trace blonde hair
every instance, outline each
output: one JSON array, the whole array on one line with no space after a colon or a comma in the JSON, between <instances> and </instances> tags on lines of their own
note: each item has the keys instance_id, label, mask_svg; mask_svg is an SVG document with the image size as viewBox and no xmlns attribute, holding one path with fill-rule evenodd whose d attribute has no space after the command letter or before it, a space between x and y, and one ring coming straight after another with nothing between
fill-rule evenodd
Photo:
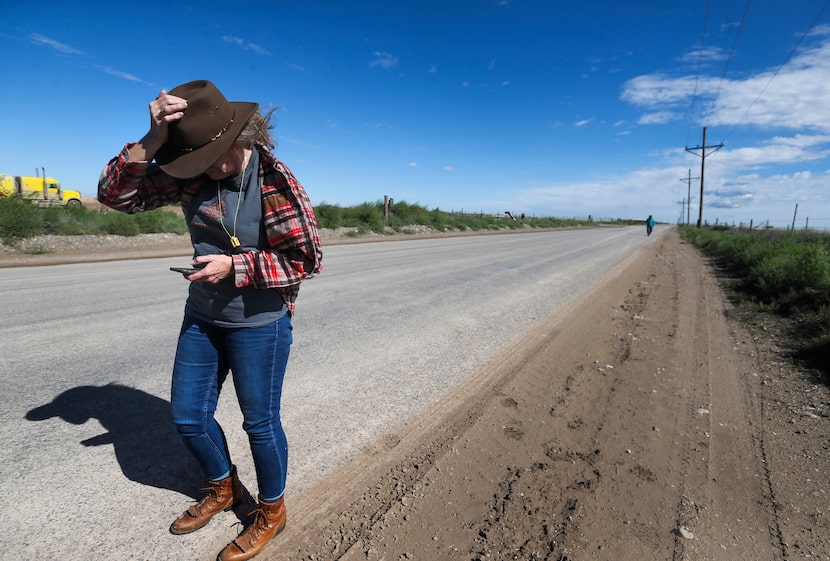
<instances>
[{"instance_id":1,"label":"blonde hair","mask_svg":"<svg viewBox=\"0 0 830 561\"><path fill-rule=\"evenodd\" d=\"M271 119L276 109L272 108L264 115L257 111L252 115L235 141L235 144L242 147L252 149L254 145L259 144L270 150L275 147L275 143L271 134L269 131L274 128Z\"/></svg>"}]
</instances>

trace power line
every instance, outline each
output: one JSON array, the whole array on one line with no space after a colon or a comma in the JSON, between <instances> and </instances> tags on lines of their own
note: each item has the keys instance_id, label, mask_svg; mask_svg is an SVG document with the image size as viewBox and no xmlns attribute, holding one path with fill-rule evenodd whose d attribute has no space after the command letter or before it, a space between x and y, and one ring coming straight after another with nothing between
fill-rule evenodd
<instances>
[{"instance_id":1,"label":"power line","mask_svg":"<svg viewBox=\"0 0 830 561\"><path fill-rule=\"evenodd\" d=\"M740 34L744 26L745 21L751 5L751 0L747 0L747 3L731 46L730 52L724 67L714 98L715 102L717 101L722 83L725 78L736 48Z\"/></svg>"},{"instance_id":2,"label":"power line","mask_svg":"<svg viewBox=\"0 0 830 561\"><path fill-rule=\"evenodd\" d=\"M790 51L785 59L779 66L749 106L743 116L738 120L724 137L724 142L739 124L743 123L749 113L754 105L762 96L771 83L777 76L781 70L790 60L795 52L806 37L818 23L830 5L830 0L828 0L824 6Z\"/></svg>"},{"instance_id":3,"label":"power line","mask_svg":"<svg viewBox=\"0 0 830 561\"><path fill-rule=\"evenodd\" d=\"M686 143L688 146L688 142L691 132L691 126L694 115L694 110L697 97L697 93L698 85L702 63L706 33L708 24L710 4L710 0L707 0L707 4L704 19L703 34L702 32L700 50L698 59L697 74L696 74L694 90L689 115L689 121L687 127L687 139Z\"/></svg>"}]
</instances>

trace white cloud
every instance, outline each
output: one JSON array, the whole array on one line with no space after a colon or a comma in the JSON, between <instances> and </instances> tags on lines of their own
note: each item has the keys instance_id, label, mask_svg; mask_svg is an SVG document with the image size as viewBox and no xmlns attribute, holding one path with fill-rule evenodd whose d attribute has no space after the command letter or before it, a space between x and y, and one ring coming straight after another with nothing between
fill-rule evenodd
<instances>
[{"instance_id":1,"label":"white cloud","mask_svg":"<svg viewBox=\"0 0 830 561\"><path fill-rule=\"evenodd\" d=\"M695 77L673 77L663 74L654 74L635 77L624 84L621 99L633 105L642 107L648 110L656 110L666 106L670 107L687 106L695 92ZM708 91L714 92L716 88L716 82L707 78L698 79L697 90L699 95Z\"/></svg>"},{"instance_id":2,"label":"white cloud","mask_svg":"<svg viewBox=\"0 0 830 561\"><path fill-rule=\"evenodd\" d=\"M664 124L676 120L679 116L678 112L666 111L657 111L657 112L645 114L639 119L638 123L646 125L649 124Z\"/></svg>"},{"instance_id":3,"label":"white cloud","mask_svg":"<svg viewBox=\"0 0 830 561\"><path fill-rule=\"evenodd\" d=\"M702 75L698 78L692 75L676 77L660 73L635 77L624 84L620 99L644 110L646 116L641 119L640 123L668 122L669 117L682 118L694 103L701 108L695 118L702 118L703 124L710 126L749 126L780 127L793 130L806 129L821 132L830 132L830 41L825 37L815 45L805 48L781 68L767 69L743 78L723 79Z\"/></svg>"},{"instance_id":4,"label":"white cloud","mask_svg":"<svg viewBox=\"0 0 830 561\"><path fill-rule=\"evenodd\" d=\"M806 135L801 134L791 137L785 137L777 136L764 141L758 145L735 148L721 151L716 158L707 158L708 165L715 171L720 174L728 175L743 171L784 164L796 164L824 159L830 155L830 135Z\"/></svg>"},{"instance_id":5,"label":"white cloud","mask_svg":"<svg viewBox=\"0 0 830 561\"><path fill-rule=\"evenodd\" d=\"M245 44L244 40L241 38L233 36L223 36L222 39L223 41L234 44L242 48L244 48Z\"/></svg>"},{"instance_id":6,"label":"white cloud","mask_svg":"<svg viewBox=\"0 0 830 561\"><path fill-rule=\"evenodd\" d=\"M31 33L29 38L33 43L49 47L59 52L66 54L79 55L85 54L79 50L50 38L36 33Z\"/></svg>"},{"instance_id":7,"label":"white cloud","mask_svg":"<svg viewBox=\"0 0 830 561\"><path fill-rule=\"evenodd\" d=\"M256 44L248 42L241 38L234 36L222 36L221 39L226 42L233 44L245 50L250 50L259 54L264 55L270 55L271 53L266 49Z\"/></svg>"},{"instance_id":8,"label":"white cloud","mask_svg":"<svg viewBox=\"0 0 830 561\"><path fill-rule=\"evenodd\" d=\"M830 133L830 41L817 50L821 52L821 57L815 57L816 50L795 59L777 74L767 72L743 81L725 81L718 97L705 113L705 119L713 124L732 125L755 125L795 129L804 128Z\"/></svg>"},{"instance_id":9,"label":"white cloud","mask_svg":"<svg viewBox=\"0 0 830 561\"><path fill-rule=\"evenodd\" d=\"M37 33L32 33L27 37L35 44L45 46L63 54L73 55L87 57L83 51ZM141 83L148 83L130 73L114 69L107 66L97 64L93 64L92 67L107 74L130 81Z\"/></svg>"},{"instance_id":10,"label":"white cloud","mask_svg":"<svg viewBox=\"0 0 830 561\"><path fill-rule=\"evenodd\" d=\"M109 67L99 65L95 65L95 69L96 68L108 74L131 81L139 82L140 84L145 82L143 80L129 73L116 70Z\"/></svg>"},{"instance_id":11,"label":"white cloud","mask_svg":"<svg viewBox=\"0 0 830 561\"><path fill-rule=\"evenodd\" d=\"M702 48L699 46L692 48L682 56L680 60L683 62L696 65L699 63L704 64L712 62L720 62L726 60L727 58L726 52L721 48L712 46L705 46Z\"/></svg>"},{"instance_id":12,"label":"white cloud","mask_svg":"<svg viewBox=\"0 0 830 561\"><path fill-rule=\"evenodd\" d=\"M391 69L396 67L398 62L398 57L386 52L378 51L374 52L375 59L369 63L370 67L379 67L385 69Z\"/></svg>"},{"instance_id":13,"label":"white cloud","mask_svg":"<svg viewBox=\"0 0 830 561\"><path fill-rule=\"evenodd\" d=\"M258 45L253 43L249 43L248 45L250 49L259 54L266 55L270 55L270 52L268 51L264 48Z\"/></svg>"},{"instance_id":14,"label":"white cloud","mask_svg":"<svg viewBox=\"0 0 830 561\"><path fill-rule=\"evenodd\" d=\"M765 176L757 171L773 157L778 162L798 162L821 157L824 137L785 137L759 147L720 151L706 159L706 178L703 219L709 223L720 222L761 224L767 221L778 227L785 227L792 219L794 205L798 204L801 224L809 218L811 227L830 228L830 210L826 194L830 172L817 174L802 170ZM536 214L548 216L574 216L602 218L633 218L653 214L661 221L674 222L686 220L687 207L681 204L690 193L691 201L689 212L692 224L697 221L699 192L699 158L692 158L680 148L664 154L666 167L655 166L612 177L577 181L560 181L514 188L505 199L496 204L508 204L514 209L533 208ZM686 179L690 171L693 179L690 186Z\"/></svg>"}]
</instances>

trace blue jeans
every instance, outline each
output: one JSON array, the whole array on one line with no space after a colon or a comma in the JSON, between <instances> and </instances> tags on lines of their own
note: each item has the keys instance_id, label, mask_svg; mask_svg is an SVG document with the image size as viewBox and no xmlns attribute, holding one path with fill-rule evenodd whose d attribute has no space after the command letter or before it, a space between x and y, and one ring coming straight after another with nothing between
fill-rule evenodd
<instances>
[{"instance_id":1,"label":"blue jeans","mask_svg":"<svg viewBox=\"0 0 830 561\"><path fill-rule=\"evenodd\" d=\"M280 403L284 377L292 339L292 323L288 315L264 327L222 328L200 321L186 314L180 333L172 377L171 404L173 420L185 444L198 461L208 479L217 480L230 472L232 465L224 434L214 415L222 386L230 370L244 420L243 427L248 436L256 471L260 499L274 500L284 494L288 460L287 439L280 420Z\"/></svg>"}]
</instances>

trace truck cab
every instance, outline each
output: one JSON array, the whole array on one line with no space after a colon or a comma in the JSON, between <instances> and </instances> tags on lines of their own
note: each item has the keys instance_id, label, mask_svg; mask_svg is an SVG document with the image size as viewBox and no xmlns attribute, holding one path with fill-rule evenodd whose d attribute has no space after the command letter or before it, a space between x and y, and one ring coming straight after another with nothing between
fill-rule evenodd
<instances>
[{"instance_id":1,"label":"truck cab","mask_svg":"<svg viewBox=\"0 0 830 561\"><path fill-rule=\"evenodd\" d=\"M10 196L17 194L42 205L81 206L82 204L80 192L75 190L61 189L59 183L56 179L49 177L13 176L0 174L0 196Z\"/></svg>"}]
</instances>

